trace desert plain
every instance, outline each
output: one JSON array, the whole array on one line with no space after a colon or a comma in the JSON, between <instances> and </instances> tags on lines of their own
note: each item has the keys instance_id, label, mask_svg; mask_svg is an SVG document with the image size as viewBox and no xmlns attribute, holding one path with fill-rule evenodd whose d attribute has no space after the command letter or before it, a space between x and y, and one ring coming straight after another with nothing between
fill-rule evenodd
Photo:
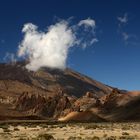
<instances>
[{"instance_id":1,"label":"desert plain","mask_svg":"<svg viewBox=\"0 0 140 140\"><path fill-rule=\"evenodd\" d=\"M14 122L2 123L1 121L0 128L0 140L139 140L140 138L140 123L134 122L114 123L104 122L106 123L52 123L40 122L42 123L36 122L25 122L19 123L15 121Z\"/></svg>"}]
</instances>

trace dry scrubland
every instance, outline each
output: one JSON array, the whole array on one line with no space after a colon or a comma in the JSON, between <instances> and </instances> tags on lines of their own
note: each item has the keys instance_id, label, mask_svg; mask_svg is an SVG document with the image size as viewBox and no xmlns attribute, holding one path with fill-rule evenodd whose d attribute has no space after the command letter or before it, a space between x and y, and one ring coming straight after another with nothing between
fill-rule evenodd
<instances>
[{"instance_id":1,"label":"dry scrubland","mask_svg":"<svg viewBox=\"0 0 140 140\"><path fill-rule=\"evenodd\" d=\"M55 124L39 123L35 123L31 122L33 123L22 123L18 125L16 124L18 123L4 124L0 124L0 140L118 140L139 140L140 138L140 123L67 123Z\"/></svg>"}]
</instances>

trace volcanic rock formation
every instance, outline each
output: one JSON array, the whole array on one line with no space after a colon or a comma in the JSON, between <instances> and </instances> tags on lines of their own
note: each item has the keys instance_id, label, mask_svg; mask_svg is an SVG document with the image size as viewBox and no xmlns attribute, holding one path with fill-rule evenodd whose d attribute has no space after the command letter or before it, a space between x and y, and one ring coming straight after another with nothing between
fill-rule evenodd
<instances>
[{"instance_id":1,"label":"volcanic rock formation","mask_svg":"<svg viewBox=\"0 0 140 140\"><path fill-rule=\"evenodd\" d=\"M118 121L135 120L139 120L140 116L139 110L140 108L140 92L129 92L120 90L103 84L86 76L67 68L68 69L62 70L56 69L42 68L36 72L26 70L25 67L26 62L19 62L15 64L0 64L0 118L1 120L6 119L49 119L63 121L97 121Z\"/></svg>"}]
</instances>

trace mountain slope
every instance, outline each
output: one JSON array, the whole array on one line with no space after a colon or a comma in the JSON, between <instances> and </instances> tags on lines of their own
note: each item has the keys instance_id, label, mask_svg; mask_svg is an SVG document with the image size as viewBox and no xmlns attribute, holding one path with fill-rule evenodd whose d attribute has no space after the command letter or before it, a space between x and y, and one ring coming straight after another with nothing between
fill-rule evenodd
<instances>
[{"instance_id":1,"label":"mountain slope","mask_svg":"<svg viewBox=\"0 0 140 140\"><path fill-rule=\"evenodd\" d=\"M64 121L93 121L97 122L106 121L140 121L140 112L139 114L140 106L140 91L135 91L130 92L123 90L121 90L110 87L90 78L81 74L70 69L66 69L63 71L56 69L42 68L36 72L28 71L25 67L25 62L19 62L15 64L0 64L0 120L9 119L44 119Z\"/></svg>"},{"instance_id":2,"label":"mountain slope","mask_svg":"<svg viewBox=\"0 0 140 140\"><path fill-rule=\"evenodd\" d=\"M100 96L109 93L112 89L108 86L105 85L79 73L74 71L70 69L67 69L63 71L56 69L43 68L40 70L36 72L31 72L25 69L23 63L17 63L19 64L12 65L4 64L0 64L0 81L4 81L3 80L6 82L9 80L19 82L26 85L42 89L43 90L54 92L58 91L58 88L71 95L73 95L77 97L79 97L83 95L88 91L93 92L95 95Z\"/></svg>"},{"instance_id":3,"label":"mountain slope","mask_svg":"<svg viewBox=\"0 0 140 140\"><path fill-rule=\"evenodd\" d=\"M31 116L34 118L33 116L40 117L52 118L56 118L62 115L62 116L74 110L78 110L80 106L76 105L74 106L75 101L80 97L84 96L86 93L90 93L95 99L107 94L111 92L112 88L81 74L70 69L67 69L63 71L56 69L43 68L37 71L38 72L28 71L25 67L25 62L19 62L15 64L0 64L0 108L1 114L0 119L3 119L3 116L12 118L23 118Z\"/></svg>"}]
</instances>

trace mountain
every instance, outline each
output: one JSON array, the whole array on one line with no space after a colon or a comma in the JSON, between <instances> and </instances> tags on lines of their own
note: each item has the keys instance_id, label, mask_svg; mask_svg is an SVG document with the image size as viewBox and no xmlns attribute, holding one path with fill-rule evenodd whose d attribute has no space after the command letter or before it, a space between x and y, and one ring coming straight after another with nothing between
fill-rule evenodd
<instances>
[{"instance_id":1,"label":"mountain","mask_svg":"<svg viewBox=\"0 0 140 140\"><path fill-rule=\"evenodd\" d=\"M25 68L26 62L18 62L15 64L0 64L0 120L15 119L43 119L65 121L93 121L97 122L102 121L118 121L135 120L139 120L140 117L139 112L140 106L139 102L140 98L140 92L130 92L123 90L116 89L112 87L108 86L90 78L73 70L68 68L64 70L46 68L42 68L35 72L29 71Z\"/></svg>"},{"instance_id":2,"label":"mountain","mask_svg":"<svg viewBox=\"0 0 140 140\"><path fill-rule=\"evenodd\" d=\"M70 69L67 69L63 71L56 69L43 68L36 72L32 72L25 69L24 65L26 65L23 63L17 63L19 64L12 65L4 64L0 64L0 80L3 80L7 82L9 80L15 83L16 82L36 88L40 89L46 92L58 92L58 88L60 91L60 89L69 94L74 96L79 97L83 95L88 91L93 92L95 95L100 96L101 96L110 92L111 90L111 88L110 87L105 85L79 73L74 71Z\"/></svg>"}]
</instances>

